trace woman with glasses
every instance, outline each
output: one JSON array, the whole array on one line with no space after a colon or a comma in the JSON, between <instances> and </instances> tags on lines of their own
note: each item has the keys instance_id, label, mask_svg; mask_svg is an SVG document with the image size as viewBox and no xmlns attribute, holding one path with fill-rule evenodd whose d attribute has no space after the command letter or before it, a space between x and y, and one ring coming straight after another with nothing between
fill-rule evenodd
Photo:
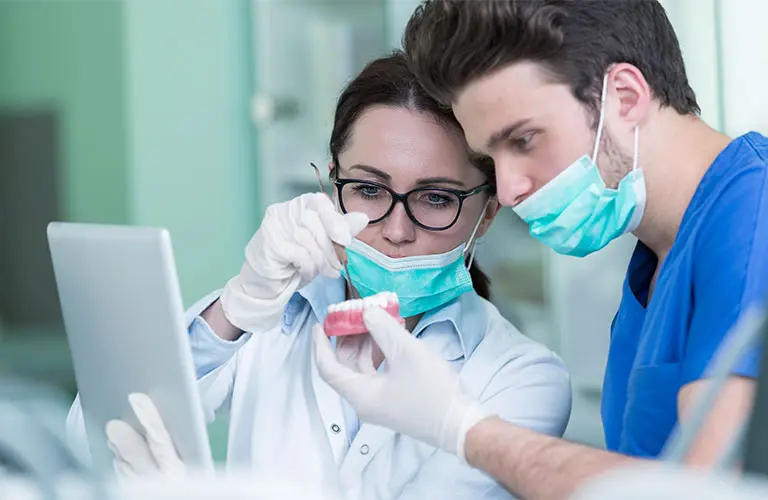
<instances>
[{"instance_id":1,"label":"woman with glasses","mask_svg":"<svg viewBox=\"0 0 768 500\"><path fill-rule=\"evenodd\" d=\"M564 365L552 352L522 335L488 302L490 281L473 260L475 243L488 229L498 210L492 163L470 154L456 119L421 90L400 53L371 62L345 89L338 100L330 146L329 178L333 186L329 193L312 193L269 207L260 228L247 246L245 265L223 288L196 303L189 311L189 336L208 420L222 410L229 414L228 468L247 468L257 475L290 481L354 498L397 499L450 498L454 499L509 498L509 494L492 479L460 462L456 457L402 435L359 421L353 409L319 378L313 353L313 327L318 336L329 305L360 295L366 297L382 291L396 292L408 330L451 363L468 389L504 419L557 437L563 433L570 413L570 384ZM175 473L185 470L150 399L137 394L130 401L144 427L140 435L123 421L112 422L106 427L118 471L124 474ZM368 334L330 339L339 358L364 370L386 370L386 360ZM82 414L76 400L68 421L72 434L82 434Z\"/></svg>"}]
</instances>

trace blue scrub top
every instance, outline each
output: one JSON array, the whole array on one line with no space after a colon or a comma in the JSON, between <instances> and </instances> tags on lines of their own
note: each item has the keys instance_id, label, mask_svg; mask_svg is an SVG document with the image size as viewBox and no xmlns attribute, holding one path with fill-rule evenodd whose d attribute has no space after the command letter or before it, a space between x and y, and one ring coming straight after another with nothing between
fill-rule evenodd
<instances>
[{"instance_id":1,"label":"blue scrub top","mask_svg":"<svg viewBox=\"0 0 768 500\"><path fill-rule=\"evenodd\" d=\"M719 155L703 177L683 217L676 239L660 270L651 301L648 306L649 286L657 264L657 256L642 243L638 244L630 261L620 306L611 328L611 342L603 390L602 413L607 449L638 457L657 457L677 422L677 396L682 387L701 378L719 345L741 313L751 305L763 303L768 297L768 138L753 132L733 140ZM756 378L760 354L755 350L741 360L734 374Z\"/></svg>"}]
</instances>

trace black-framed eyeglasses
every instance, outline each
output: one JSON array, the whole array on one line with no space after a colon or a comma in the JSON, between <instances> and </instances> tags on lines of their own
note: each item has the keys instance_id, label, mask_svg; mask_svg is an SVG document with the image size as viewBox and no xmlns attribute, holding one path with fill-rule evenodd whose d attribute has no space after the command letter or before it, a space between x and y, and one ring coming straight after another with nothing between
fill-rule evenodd
<instances>
[{"instance_id":1,"label":"black-framed eyeglasses","mask_svg":"<svg viewBox=\"0 0 768 500\"><path fill-rule=\"evenodd\" d=\"M469 197L490 190L493 185L485 183L469 190L429 187L413 189L405 193L397 193L388 186L375 182L356 179L335 179L333 182L337 189L340 208L343 213L354 212L362 212L369 216L370 225L384 220L392 211L398 202L402 203L410 220L423 229L434 231L447 230L455 224L460 215L464 200Z\"/></svg>"}]
</instances>

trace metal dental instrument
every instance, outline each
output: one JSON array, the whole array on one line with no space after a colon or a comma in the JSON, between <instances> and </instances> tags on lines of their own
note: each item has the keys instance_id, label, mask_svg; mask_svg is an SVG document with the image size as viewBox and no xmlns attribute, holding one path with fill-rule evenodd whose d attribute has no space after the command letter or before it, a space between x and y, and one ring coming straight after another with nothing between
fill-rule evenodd
<instances>
[{"instance_id":1,"label":"metal dental instrument","mask_svg":"<svg viewBox=\"0 0 768 500\"><path fill-rule=\"evenodd\" d=\"M341 246L334 242L333 244L336 250L336 254L344 267L344 276L353 299L358 299L362 297L352 283L347 264L346 250ZM310 162L310 166L313 168L317 178L320 191L333 199L331 194L330 196L325 189L319 169L314 163Z\"/></svg>"}]
</instances>

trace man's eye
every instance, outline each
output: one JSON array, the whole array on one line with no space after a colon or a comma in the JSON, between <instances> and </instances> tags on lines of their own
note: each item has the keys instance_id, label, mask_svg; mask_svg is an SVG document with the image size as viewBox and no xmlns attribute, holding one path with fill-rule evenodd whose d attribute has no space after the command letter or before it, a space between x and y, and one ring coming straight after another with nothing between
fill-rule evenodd
<instances>
[{"instance_id":1,"label":"man's eye","mask_svg":"<svg viewBox=\"0 0 768 500\"><path fill-rule=\"evenodd\" d=\"M511 139L510 142L511 145L514 149L522 151L526 151L531 148L532 140L535 134L534 132L530 132L521 136Z\"/></svg>"}]
</instances>

